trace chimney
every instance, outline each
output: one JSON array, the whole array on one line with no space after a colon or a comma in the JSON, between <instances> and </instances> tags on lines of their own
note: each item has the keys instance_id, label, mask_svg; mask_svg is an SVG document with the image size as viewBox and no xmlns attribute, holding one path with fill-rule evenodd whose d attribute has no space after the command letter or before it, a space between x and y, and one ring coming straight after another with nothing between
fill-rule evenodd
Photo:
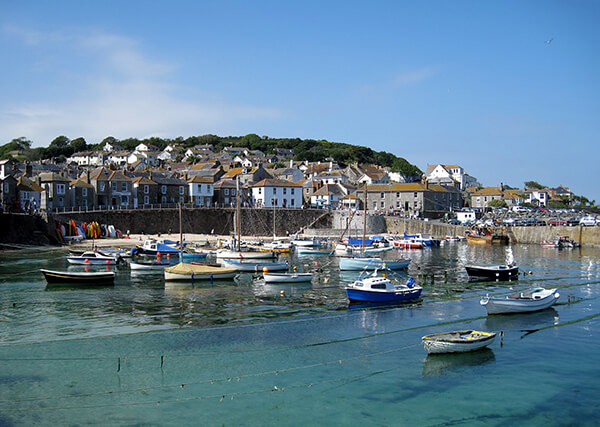
<instances>
[{"instance_id":1,"label":"chimney","mask_svg":"<svg viewBox=\"0 0 600 427\"><path fill-rule=\"evenodd\" d=\"M292 160L291 158L289 167L292 168L293 168L293 158Z\"/></svg>"},{"instance_id":2,"label":"chimney","mask_svg":"<svg viewBox=\"0 0 600 427\"><path fill-rule=\"evenodd\" d=\"M333 169L333 161L330 161L329 164L329 171L332 171Z\"/></svg>"},{"instance_id":3,"label":"chimney","mask_svg":"<svg viewBox=\"0 0 600 427\"><path fill-rule=\"evenodd\" d=\"M32 177L32 166L29 161L28 163L27 161L25 169L25 176L29 178Z\"/></svg>"},{"instance_id":4,"label":"chimney","mask_svg":"<svg viewBox=\"0 0 600 427\"><path fill-rule=\"evenodd\" d=\"M90 184L90 175L89 170L86 170L85 175L87 185L88 184Z\"/></svg>"},{"instance_id":5,"label":"chimney","mask_svg":"<svg viewBox=\"0 0 600 427\"><path fill-rule=\"evenodd\" d=\"M425 189L428 189L429 188L429 184L427 179L425 179Z\"/></svg>"}]
</instances>

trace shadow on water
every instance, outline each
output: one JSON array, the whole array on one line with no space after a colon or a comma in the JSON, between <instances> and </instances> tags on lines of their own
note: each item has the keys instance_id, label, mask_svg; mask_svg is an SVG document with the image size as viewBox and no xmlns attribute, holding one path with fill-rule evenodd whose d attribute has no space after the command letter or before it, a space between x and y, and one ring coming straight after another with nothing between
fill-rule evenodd
<instances>
[{"instance_id":1,"label":"shadow on water","mask_svg":"<svg viewBox=\"0 0 600 427\"><path fill-rule=\"evenodd\" d=\"M559 319L559 313L553 308L551 307L538 312L506 314L500 314L490 315L486 318L485 325L488 330L503 331L527 331L558 323Z\"/></svg>"},{"instance_id":2,"label":"shadow on water","mask_svg":"<svg viewBox=\"0 0 600 427\"><path fill-rule=\"evenodd\" d=\"M495 361L495 356L493 350L486 348L481 350L467 353L434 354L428 355L423 364L422 377L431 377L452 374L463 373L463 368L487 364Z\"/></svg>"}]
</instances>

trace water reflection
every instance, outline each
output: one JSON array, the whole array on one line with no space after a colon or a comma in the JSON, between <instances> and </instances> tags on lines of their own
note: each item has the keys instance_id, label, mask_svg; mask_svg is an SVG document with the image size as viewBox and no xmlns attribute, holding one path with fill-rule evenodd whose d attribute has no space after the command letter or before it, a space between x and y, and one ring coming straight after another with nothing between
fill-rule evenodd
<instances>
[{"instance_id":1,"label":"water reflection","mask_svg":"<svg viewBox=\"0 0 600 427\"><path fill-rule=\"evenodd\" d=\"M559 320L559 313L552 307L541 311L529 313L500 314L490 315L486 318L485 325L488 330L501 331L524 331L536 329L554 324L558 324Z\"/></svg>"},{"instance_id":2,"label":"water reflection","mask_svg":"<svg viewBox=\"0 0 600 427\"><path fill-rule=\"evenodd\" d=\"M465 367L469 367L488 364L495 361L495 356L493 351L488 348L476 351L465 353L435 354L428 355L423 364L422 377L431 377L452 374L462 373Z\"/></svg>"}]
</instances>

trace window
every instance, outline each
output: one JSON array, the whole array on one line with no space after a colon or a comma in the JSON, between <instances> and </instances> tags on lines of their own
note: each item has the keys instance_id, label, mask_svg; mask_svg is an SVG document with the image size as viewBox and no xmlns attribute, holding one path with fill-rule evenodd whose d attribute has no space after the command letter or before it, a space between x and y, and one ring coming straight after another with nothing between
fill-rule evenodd
<instances>
[{"instance_id":1,"label":"window","mask_svg":"<svg viewBox=\"0 0 600 427\"><path fill-rule=\"evenodd\" d=\"M63 207L64 203L63 198L61 197L59 198L58 199L58 205L59 207Z\"/></svg>"},{"instance_id":2,"label":"window","mask_svg":"<svg viewBox=\"0 0 600 427\"><path fill-rule=\"evenodd\" d=\"M373 209L376 210L377 208L377 202L373 202Z\"/></svg>"},{"instance_id":3,"label":"window","mask_svg":"<svg viewBox=\"0 0 600 427\"><path fill-rule=\"evenodd\" d=\"M100 182L99 185L99 191L104 191L105 189L105 182Z\"/></svg>"},{"instance_id":4,"label":"window","mask_svg":"<svg viewBox=\"0 0 600 427\"><path fill-rule=\"evenodd\" d=\"M414 198L417 198L418 197L418 193L416 192L414 192Z\"/></svg>"},{"instance_id":5,"label":"window","mask_svg":"<svg viewBox=\"0 0 600 427\"><path fill-rule=\"evenodd\" d=\"M273 188L273 193L274 195L277 194L277 188Z\"/></svg>"},{"instance_id":6,"label":"window","mask_svg":"<svg viewBox=\"0 0 600 427\"><path fill-rule=\"evenodd\" d=\"M202 191L202 184L198 184L197 187L198 193L201 193Z\"/></svg>"},{"instance_id":7,"label":"window","mask_svg":"<svg viewBox=\"0 0 600 427\"><path fill-rule=\"evenodd\" d=\"M262 192L262 188L259 187L258 190L258 194L261 194Z\"/></svg>"},{"instance_id":8,"label":"window","mask_svg":"<svg viewBox=\"0 0 600 427\"><path fill-rule=\"evenodd\" d=\"M162 204L166 204L167 202L167 198L166 196L162 196L161 198L161 202Z\"/></svg>"},{"instance_id":9,"label":"window","mask_svg":"<svg viewBox=\"0 0 600 427\"><path fill-rule=\"evenodd\" d=\"M180 195L184 195L184 186L179 186L179 193Z\"/></svg>"},{"instance_id":10,"label":"window","mask_svg":"<svg viewBox=\"0 0 600 427\"><path fill-rule=\"evenodd\" d=\"M384 209L385 207L385 202L383 201L381 201L381 208Z\"/></svg>"},{"instance_id":11,"label":"window","mask_svg":"<svg viewBox=\"0 0 600 427\"><path fill-rule=\"evenodd\" d=\"M87 197L87 188L83 188L82 191L82 197Z\"/></svg>"},{"instance_id":12,"label":"window","mask_svg":"<svg viewBox=\"0 0 600 427\"><path fill-rule=\"evenodd\" d=\"M5 182L4 185L4 192L7 193L10 191L10 187L8 182Z\"/></svg>"},{"instance_id":13,"label":"window","mask_svg":"<svg viewBox=\"0 0 600 427\"><path fill-rule=\"evenodd\" d=\"M88 203L87 204L87 199L83 199L82 201L82 205L83 207L87 207Z\"/></svg>"},{"instance_id":14,"label":"window","mask_svg":"<svg viewBox=\"0 0 600 427\"><path fill-rule=\"evenodd\" d=\"M146 205L150 204L150 201L149 196L144 196L144 204Z\"/></svg>"},{"instance_id":15,"label":"window","mask_svg":"<svg viewBox=\"0 0 600 427\"><path fill-rule=\"evenodd\" d=\"M383 199L385 197L385 193L383 192L381 192L380 197Z\"/></svg>"},{"instance_id":16,"label":"window","mask_svg":"<svg viewBox=\"0 0 600 427\"><path fill-rule=\"evenodd\" d=\"M112 184L112 191L115 192L117 191L117 183L115 182L113 183Z\"/></svg>"},{"instance_id":17,"label":"window","mask_svg":"<svg viewBox=\"0 0 600 427\"><path fill-rule=\"evenodd\" d=\"M224 200L224 204L227 204L225 205L229 204L229 197L225 197Z\"/></svg>"},{"instance_id":18,"label":"window","mask_svg":"<svg viewBox=\"0 0 600 427\"><path fill-rule=\"evenodd\" d=\"M233 196L235 196L236 192L236 189L231 189L230 195L231 194Z\"/></svg>"},{"instance_id":19,"label":"window","mask_svg":"<svg viewBox=\"0 0 600 427\"><path fill-rule=\"evenodd\" d=\"M396 192L396 198L399 198L400 196L400 192Z\"/></svg>"},{"instance_id":20,"label":"window","mask_svg":"<svg viewBox=\"0 0 600 427\"><path fill-rule=\"evenodd\" d=\"M396 204L396 208L400 208L401 205L399 201L397 201Z\"/></svg>"},{"instance_id":21,"label":"window","mask_svg":"<svg viewBox=\"0 0 600 427\"><path fill-rule=\"evenodd\" d=\"M183 204L184 202L184 197L180 197L179 200L179 202Z\"/></svg>"},{"instance_id":22,"label":"window","mask_svg":"<svg viewBox=\"0 0 600 427\"><path fill-rule=\"evenodd\" d=\"M126 192L127 190L127 183L125 182L124 181L121 185L121 190L122 192Z\"/></svg>"},{"instance_id":23,"label":"window","mask_svg":"<svg viewBox=\"0 0 600 427\"><path fill-rule=\"evenodd\" d=\"M167 192L167 187L166 185L162 185L161 188L161 192L162 194L166 194ZM181 192L180 193L181 195Z\"/></svg>"},{"instance_id":24,"label":"window","mask_svg":"<svg viewBox=\"0 0 600 427\"><path fill-rule=\"evenodd\" d=\"M56 186L57 194L65 194L65 184L57 184Z\"/></svg>"},{"instance_id":25,"label":"window","mask_svg":"<svg viewBox=\"0 0 600 427\"><path fill-rule=\"evenodd\" d=\"M229 189L227 188L224 189L224 194L227 195L229 195ZM226 199L226 204L227 202L227 197Z\"/></svg>"},{"instance_id":26,"label":"window","mask_svg":"<svg viewBox=\"0 0 600 427\"><path fill-rule=\"evenodd\" d=\"M144 194L148 194L149 192L149 185L144 185L144 186L143 190Z\"/></svg>"},{"instance_id":27,"label":"window","mask_svg":"<svg viewBox=\"0 0 600 427\"><path fill-rule=\"evenodd\" d=\"M413 204L414 208L417 208L418 207L418 203L416 200Z\"/></svg>"},{"instance_id":28,"label":"window","mask_svg":"<svg viewBox=\"0 0 600 427\"><path fill-rule=\"evenodd\" d=\"M287 188L283 188L283 193L285 196Z\"/></svg>"},{"instance_id":29,"label":"window","mask_svg":"<svg viewBox=\"0 0 600 427\"><path fill-rule=\"evenodd\" d=\"M291 188L291 194L294 195L294 188Z\"/></svg>"},{"instance_id":30,"label":"window","mask_svg":"<svg viewBox=\"0 0 600 427\"><path fill-rule=\"evenodd\" d=\"M126 195L122 195L121 198L121 205L124 206L128 205L128 196Z\"/></svg>"}]
</instances>

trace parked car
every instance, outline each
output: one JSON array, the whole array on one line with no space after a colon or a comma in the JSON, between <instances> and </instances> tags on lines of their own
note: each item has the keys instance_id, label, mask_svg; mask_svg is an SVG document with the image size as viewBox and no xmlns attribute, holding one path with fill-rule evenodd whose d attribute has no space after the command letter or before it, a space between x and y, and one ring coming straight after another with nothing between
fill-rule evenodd
<instances>
[{"instance_id":1,"label":"parked car","mask_svg":"<svg viewBox=\"0 0 600 427\"><path fill-rule=\"evenodd\" d=\"M596 217L592 216L584 216L586 217L582 217L579 223L580 225L585 226L596 226L600 222Z\"/></svg>"},{"instance_id":2,"label":"parked car","mask_svg":"<svg viewBox=\"0 0 600 427\"><path fill-rule=\"evenodd\" d=\"M504 218L502 222L506 225L515 225L516 220L513 218Z\"/></svg>"},{"instance_id":3,"label":"parked car","mask_svg":"<svg viewBox=\"0 0 600 427\"><path fill-rule=\"evenodd\" d=\"M576 226L580 225L580 222L581 218L579 217L575 217L577 218L572 218L568 220L567 221L567 226Z\"/></svg>"},{"instance_id":4,"label":"parked car","mask_svg":"<svg viewBox=\"0 0 600 427\"><path fill-rule=\"evenodd\" d=\"M448 224L455 225L461 225L461 223L458 219L454 218L448 220Z\"/></svg>"},{"instance_id":5,"label":"parked car","mask_svg":"<svg viewBox=\"0 0 600 427\"><path fill-rule=\"evenodd\" d=\"M565 226L567 225L567 221L562 219L551 219L547 221L547 224L550 226Z\"/></svg>"}]
</instances>

